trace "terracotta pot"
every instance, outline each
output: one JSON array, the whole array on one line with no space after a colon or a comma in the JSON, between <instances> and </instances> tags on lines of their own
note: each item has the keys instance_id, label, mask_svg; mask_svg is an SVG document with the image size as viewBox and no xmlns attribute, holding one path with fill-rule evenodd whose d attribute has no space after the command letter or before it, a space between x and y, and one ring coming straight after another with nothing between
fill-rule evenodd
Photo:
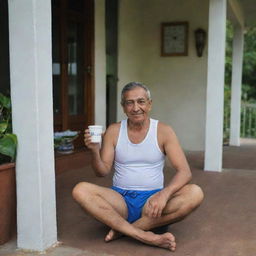
<instances>
[{"instance_id":1,"label":"terracotta pot","mask_svg":"<svg viewBox=\"0 0 256 256\"><path fill-rule=\"evenodd\" d=\"M15 164L13 163L7 163L9 164L4 164L0 165L0 244L3 244L9 240L12 236L16 228L16 193L15 170Z\"/></svg>"}]
</instances>

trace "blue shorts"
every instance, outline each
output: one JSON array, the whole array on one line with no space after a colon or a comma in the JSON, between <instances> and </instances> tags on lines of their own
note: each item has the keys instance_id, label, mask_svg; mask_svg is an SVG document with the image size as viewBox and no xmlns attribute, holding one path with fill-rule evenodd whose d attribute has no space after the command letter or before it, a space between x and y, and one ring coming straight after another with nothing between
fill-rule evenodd
<instances>
[{"instance_id":1,"label":"blue shorts","mask_svg":"<svg viewBox=\"0 0 256 256\"><path fill-rule=\"evenodd\" d=\"M146 202L149 197L154 194L160 191L161 189L152 190L148 191L128 190L124 190L120 188L113 186L112 185L112 189L122 195L125 200L128 210L128 216L127 221L131 223L135 222L135 221L141 217L142 209Z\"/></svg>"}]
</instances>

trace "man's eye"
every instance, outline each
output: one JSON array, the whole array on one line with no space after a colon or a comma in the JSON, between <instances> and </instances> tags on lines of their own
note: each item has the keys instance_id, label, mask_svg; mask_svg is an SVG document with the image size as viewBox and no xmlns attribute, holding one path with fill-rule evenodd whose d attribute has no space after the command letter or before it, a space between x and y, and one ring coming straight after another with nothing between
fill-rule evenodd
<instances>
[{"instance_id":1,"label":"man's eye","mask_svg":"<svg viewBox=\"0 0 256 256\"><path fill-rule=\"evenodd\" d=\"M143 105L147 102L143 100L139 100L138 103L141 105Z\"/></svg>"}]
</instances>

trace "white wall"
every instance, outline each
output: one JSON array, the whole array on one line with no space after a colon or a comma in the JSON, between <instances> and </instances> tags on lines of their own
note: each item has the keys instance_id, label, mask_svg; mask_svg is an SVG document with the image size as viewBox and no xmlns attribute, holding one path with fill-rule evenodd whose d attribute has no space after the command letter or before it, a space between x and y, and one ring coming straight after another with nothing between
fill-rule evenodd
<instances>
[{"instance_id":1,"label":"white wall","mask_svg":"<svg viewBox=\"0 0 256 256\"><path fill-rule=\"evenodd\" d=\"M106 122L106 56L105 47L106 49L105 42L105 0L95 0L95 124L97 124L105 126Z\"/></svg>"},{"instance_id":2,"label":"white wall","mask_svg":"<svg viewBox=\"0 0 256 256\"><path fill-rule=\"evenodd\" d=\"M199 58L196 55L194 39L194 30L200 27L207 30L208 26L208 1L192 0L188 1L184 0L180 0L178 5L175 0L120 0L119 27L119 64L118 68L119 72L119 95L122 88L127 82L138 80L145 83L150 89L152 93L153 103L152 117L169 124L174 128L184 149L189 150L204 150L205 125L205 119L207 68L207 49L204 50L203 57ZM160 57L160 35L162 22L174 22L177 21L189 21L189 52L188 56L178 57ZM119 110L118 115L119 120L123 118L122 111L118 105Z\"/></svg>"},{"instance_id":3,"label":"white wall","mask_svg":"<svg viewBox=\"0 0 256 256\"><path fill-rule=\"evenodd\" d=\"M142 81L142 74L143 70L142 68L144 60L143 58L144 54L142 49L144 43L142 33L143 35L143 20L141 15L142 13L144 1L138 1L121 0L119 3L119 13L118 36L118 76L119 80L118 84L117 111L117 120L121 120L125 117L122 110L120 106L120 95L122 87L129 82L134 81Z\"/></svg>"}]
</instances>

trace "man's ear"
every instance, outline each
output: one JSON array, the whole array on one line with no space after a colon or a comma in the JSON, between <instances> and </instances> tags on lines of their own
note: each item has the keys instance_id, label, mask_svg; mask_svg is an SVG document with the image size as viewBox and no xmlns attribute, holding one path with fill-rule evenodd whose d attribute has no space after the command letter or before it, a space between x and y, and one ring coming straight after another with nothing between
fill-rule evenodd
<instances>
[{"instance_id":1,"label":"man's ear","mask_svg":"<svg viewBox=\"0 0 256 256\"><path fill-rule=\"evenodd\" d=\"M122 103L121 101L120 104L122 108L124 115L125 113L125 109L123 104Z\"/></svg>"},{"instance_id":2,"label":"man's ear","mask_svg":"<svg viewBox=\"0 0 256 256\"><path fill-rule=\"evenodd\" d=\"M149 100L150 107L150 111L152 107L152 100L153 99Z\"/></svg>"}]
</instances>

